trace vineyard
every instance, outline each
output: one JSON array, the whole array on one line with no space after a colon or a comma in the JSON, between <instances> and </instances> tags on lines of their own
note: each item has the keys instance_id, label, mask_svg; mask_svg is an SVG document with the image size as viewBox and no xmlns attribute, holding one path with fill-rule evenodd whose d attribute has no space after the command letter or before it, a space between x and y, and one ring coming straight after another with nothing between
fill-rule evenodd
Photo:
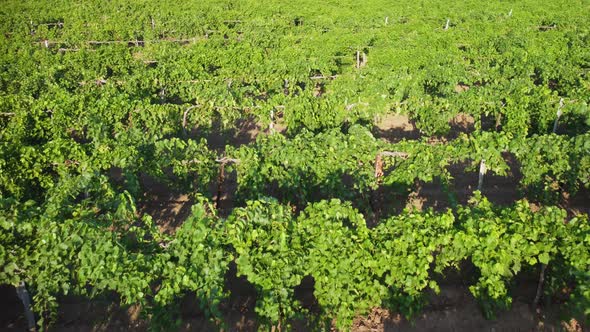
<instances>
[{"instance_id":1,"label":"vineyard","mask_svg":"<svg viewBox=\"0 0 590 332\"><path fill-rule=\"evenodd\" d=\"M0 281L4 295L18 298L16 317L0 313L0 328L50 330L68 327L61 310L70 301L112 303L125 310L133 307L143 325L136 330L180 330L188 300L208 325L192 330L367 331L358 322L378 312L398 313L410 322L421 315L444 286L453 282L466 289L484 318L502 320L524 283L530 286L526 308L540 325L550 308L559 307L557 322L574 320L579 331L590 323L590 2L582 0L462 1L246 1L212 0L190 1L5 1L0 5ZM245 288L251 295L252 324L243 328L227 322Z\"/></svg>"}]
</instances>

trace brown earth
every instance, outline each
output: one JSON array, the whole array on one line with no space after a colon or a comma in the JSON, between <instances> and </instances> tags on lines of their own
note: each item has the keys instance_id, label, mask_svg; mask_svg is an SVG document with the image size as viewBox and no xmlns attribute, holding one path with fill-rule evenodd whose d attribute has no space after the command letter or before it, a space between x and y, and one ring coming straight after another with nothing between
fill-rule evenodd
<instances>
[{"instance_id":1,"label":"brown earth","mask_svg":"<svg viewBox=\"0 0 590 332\"><path fill-rule=\"evenodd\" d=\"M421 138L421 134L414 124L416 123L406 115L402 114L397 114L389 113L380 117L375 123L373 131L376 137L385 139L389 142L394 143L401 141L403 139L412 140Z\"/></svg>"},{"instance_id":2,"label":"brown earth","mask_svg":"<svg viewBox=\"0 0 590 332\"><path fill-rule=\"evenodd\" d=\"M392 113L388 113L376 119L373 128L373 132L376 137L383 139L391 143L397 143L403 139L410 140L415 140L423 137L420 131L416 126L416 122L404 114ZM471 115L464 113L458 113L449 121L450 129L449 133L444 136L440 136L428 137L430 143L437 143L445 142L451 139L457 138L462 133L472 133L475 129L475 119Z\"/></svg>"},{"instance_id":3,"label":"brown earth","mask_svg":"<svg viewBox=\"0 0 590 332\"><path fill-rule=\"evenodd\" d=\"M409 319L405 318L399 313L376 307L369 314L356 318L350 331L359 332L442 331L584 331L584 326L574 319L561 316L559 303L551 304L533 311L529 305L535 291L535 283L529 283L518 286L522 289L514 296L513 305L509 310L499 313L496 318L491 320L484 318L481 309L464 284L441 284L440 294L428 293L428 305L415 317ZM147 331L150 326L141 314L138 306L120 307L115 301L107 299L90 300L79 297L68 296L61 299L57 320L49 331ZM233 290L230 300L222 305L226 331L256 331L261 329L257 324L254 308L256 299L252 287L244 280L233 277L227 286ZM22 307L12 287L3 286L0 290L2 296L0 321L1 331L25 331L25 322L22 312ZM179 331L219 331L220 327L206 318L199 309L194 297L189 295L182 299L180 315L181 319ZM292 326L293 331L307 331L311 329L304 321L295 321Z\"/></svg>"}]
</instances>

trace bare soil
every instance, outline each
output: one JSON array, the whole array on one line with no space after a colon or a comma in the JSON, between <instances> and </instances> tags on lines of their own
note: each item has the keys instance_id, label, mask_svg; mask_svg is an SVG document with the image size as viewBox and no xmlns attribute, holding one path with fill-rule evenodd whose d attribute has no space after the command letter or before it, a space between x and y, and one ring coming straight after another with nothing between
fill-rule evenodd
<instances>
[{"instance_id":1,"label":"bare soil","mask_svg":"<svg viewBox=\"0 0 590 332\"><path fill-rule=\"evenodd\" d=\"M194 203L187 194L173 192L165 185L146 175L142 175L141 178L142 185L146 190L143 197L138 203L138 212L142 215L146 214L150 215L158 226L161 232L169 234L173 233L184 221L190 215L191 207Z\"/></svg>"},{"instance_id":2,"label":"bare soil","mask_svg":"<svg viewBox=\"0 0 590 332\"><path fill-rule=\"evenodd\" d=\"M534 283L520 285L523 290L520 295L515 296L510 310L499 313L494 320L485 319L478 304L469 292L466 286L461 284L442 284L440 294L428 293L428 304L417 316L410 319L404 318L400 313L381 308L374 308L369 314L356 318L351 330L355 332L440 331L571 331L582 332L585 327L577 320L561 316L559 304L551 304L533 311L529 305L535 291ZM118 306L115 299L98 299L92 300L69 296L61 299L57 320L50 331L147 331L149 327L147 320L140 315L140 308L136 306L126 307ZM248 282L242 279L233 277L228 280L232 295L226 303L222 304L223 318L228 331L258 331L260 327L257 322L254 309L256 299L254 290ZM22 314L22 307L13 287L1 286L0 293L2 300L0 306L0 331L25 331L25 320ZM220 327L206 318L199 309L195 298L188 294L181 302L180 323L179 331L218 331ZM293 331L308 331L312 328L304 321L295 321L292 326ZM309 289L304 292L311 302L315 300Z\"/></svg>"},{"instance_id":3,"label":"bare soil","mask_svg":"<svg viewBox=\"0 0 590 332\"><path fill-rule=\"evenodd\" d=\"M423 135L417 127L415 121L404 114L392 113L388 113L379 117L376 121L373 127L373 132L376 137L383 139L391 143L396 143L404 139L411 140L421 139ZM450 130L449 133L443 136L439 136L429 137L429 142L433 143L440 142L445 142L451 139L457 138L462 133L472 133L475 129L475 119L471 115L464 113L459 113L449 121Z\"/></svg>"},{"instance_id":4,"label":"bare soil","mask_svg":"<svg viewBox=\"0 0 590 332\"><path fill-rule=\"evenodd\" d=\"M420 138L421 134L415 125L414 121L410 119L407 115L401 114L388 113L380 117L373 127L373 131L376 137L385 139L389 142L394 143L401 141L403 139L412 140Z\"/></svg>"},{"instance_id":5,"label":"bare soil","mask_svg":"<svg viewBox=\"0 0 590 332\"><path fill-rule=\"evenodd\" d=\"M475 129L475 121L474 117L468 114L464 113L459 113L451 119L450 123L451 129L450 133L446 136L449 138L456 138L461 133L472 133Z\"/></svg>"}]
</instances>

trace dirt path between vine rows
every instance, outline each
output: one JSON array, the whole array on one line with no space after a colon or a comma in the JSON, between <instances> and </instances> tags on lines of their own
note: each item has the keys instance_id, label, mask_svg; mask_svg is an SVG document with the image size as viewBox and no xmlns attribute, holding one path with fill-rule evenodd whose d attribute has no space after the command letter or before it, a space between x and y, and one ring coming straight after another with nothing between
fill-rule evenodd
<instances>
[{"instance_id":1,"label":"dirt path between vine rows","mask_svg":"<svg viewBox=\"0 0 590 332\"><path fill-rule=\"evenodd\" d=\"M352 328L352 332L470 331L570 331L581 332L586 329L579 321L565 317L560 317L559 303L549 304L535 312L531 310L528 303L534 294L535 283L527 283L518 286L522 289L514 298L512 308L504 312L500 312L494 320L485 319L475 300L464 285L442 284L440 295L429 295L429 304L411 320L404 318L398 313L375 307L368 315L356 319ZM119 307L112 299L88 300L76 297L61 298L57 321L49 331L71 332L128 331L148 331L148 325L141 315L138 307L134 306L127 308ZM255 300L248 286L240 290L236 289L229 302L223 305L224 320L228 327L228 331L255 331L259 330L254 313ZM21 306L13 287L1 286L0 291L0 331L25 331L25 323ZM200 313L196 301L189 296L183 299L180 309L181 316L180 331L219 331L218 327L210 322ZM293 322L292 331L308 331L311 329L303 322Z\"/></svg>"}]
</instances>

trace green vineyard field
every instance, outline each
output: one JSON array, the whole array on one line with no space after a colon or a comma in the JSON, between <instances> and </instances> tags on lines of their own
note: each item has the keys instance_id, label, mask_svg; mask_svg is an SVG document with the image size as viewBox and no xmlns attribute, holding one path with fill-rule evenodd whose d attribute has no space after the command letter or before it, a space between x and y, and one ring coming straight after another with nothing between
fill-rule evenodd
<instances>
[{"instance_id":1,"label":"green vineyard field","mask_svg":"<svg viewBox=\"0 0 590 332\"><path fill-rule=\"evenodd\" d=\"M67 329L63 308L74 299L83 303L105 302L137 313L138 330L182 330L187 306L203 317L203 325L191 330L316 330L363 331L360 321L377 312L398 313L410 322L431 306L441 287L453 282L467 291L483 318L500 320L522 297L518 290L531 286L525 302L537 326L575 322L579 332L590 320L590 7L588 0L523 1L308 1L205 0L184 2L143 0L119 1L3 1L0 8L0 280L5 297L0 328ZM250 327L238 327L230 321L242 293L249 293ZM18 294L16 315L8 315L8 294Z\"/></svg>"}]
</instances>

